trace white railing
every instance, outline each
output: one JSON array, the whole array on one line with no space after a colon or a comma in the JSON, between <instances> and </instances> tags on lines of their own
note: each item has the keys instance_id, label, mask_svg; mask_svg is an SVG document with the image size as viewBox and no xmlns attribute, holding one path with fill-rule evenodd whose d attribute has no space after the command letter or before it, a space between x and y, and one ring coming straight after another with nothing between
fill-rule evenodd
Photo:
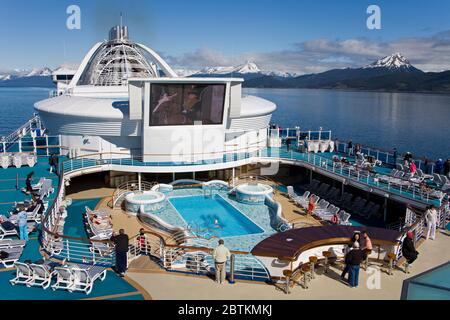
<instances>
[{"instance_id":1,"label":"white railing","mask_svg":"<svg viewBox=\"0 0 450 320\"><path fill-rule=\"evenodd\" d=\"M20 139L22 137L29 133L32 129L37 128L42 129L42 128L39 116L36 113L34 116L23 125L13 132L7 136L2 138L1 142L9 143L13 143Z\"/></svg>"},{"instance_id":2,"label":"white railing","mask_svg":"<svg viewBox=\"0 0 450 320\"><path fill-rule=\"evenodd\" d=\"M150 191L156 183L150 183L146 181L136 181L132 180L134 181L127 181L119 185L116 189L113 195L113 207L115 207L120 206L124 197L127 194L131 192L135 192L137 191L141 192Z\"/></svg>"}]
</instances>

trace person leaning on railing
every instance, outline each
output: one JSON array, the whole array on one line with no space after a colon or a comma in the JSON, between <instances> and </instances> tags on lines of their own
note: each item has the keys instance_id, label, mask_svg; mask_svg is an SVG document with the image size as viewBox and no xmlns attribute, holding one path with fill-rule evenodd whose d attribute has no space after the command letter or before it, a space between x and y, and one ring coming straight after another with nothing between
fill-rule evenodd
<instances>
[{"instance_id":1,"label":"person leaning on railing","mask_svg":"<svg viewBox=\"0 0 450 320\"><path fill-rule=\"evenodd\" d=\"M230 260L231 254L229 250L224 244L224 240L220 239L218 243L219 243L218 247L215 248L212 255L215 262L216 280L217 283L222 284L225 282L226 274L226 263L229 258Z\"/></svg>"}]
</instances>

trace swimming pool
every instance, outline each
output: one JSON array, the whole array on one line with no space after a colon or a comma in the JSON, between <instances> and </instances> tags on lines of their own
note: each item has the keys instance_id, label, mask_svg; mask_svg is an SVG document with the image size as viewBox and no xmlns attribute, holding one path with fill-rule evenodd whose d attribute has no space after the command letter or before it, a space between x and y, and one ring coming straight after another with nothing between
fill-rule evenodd
<instances>
[{"instance_id":1,"label":"swimming pool","mask_svg":"<svg viewBox=\"0 0 450 320\"><path fill-rule=\"evenodd\" d=\"M257 225L221 196L216 194L211 197L199 196L173 197L168 200L179 214L198 236L209 237L214 236L223 238L237 236L264 233L263 229Z\"/></svg>"}]
</instances>

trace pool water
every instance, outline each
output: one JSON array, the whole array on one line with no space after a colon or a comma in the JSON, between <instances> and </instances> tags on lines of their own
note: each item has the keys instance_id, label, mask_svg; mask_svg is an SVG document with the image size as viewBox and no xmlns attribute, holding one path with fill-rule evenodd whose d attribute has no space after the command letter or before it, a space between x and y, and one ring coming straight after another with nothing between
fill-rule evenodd
<instances>
[{"instance_id":1,"label":"pool water","mask_svg":"<svg viewBox=\"0 0 450 320\"><path fill-rule=\"evenodd\" d=\"M264 231L246 216L233 206L221 196L216 194L211 197L199 196L191 196L170 198L169 201L179 214L198 236L202 236L207 238L214 236L223 238L228 237L245 235L263 233Z\"/></svg>"},{"instance_id":2,"label":"pool water","mask_svg":"<svg viewBox=\"0 0 450 320\"><path fill-rule=\"evenodd\" d=\"M134 200L142 201L149 200L153 200L157 198L156 196L148 194L141 194L143 195L138 195L134 196Z\"/></svg>"}]
</instances>

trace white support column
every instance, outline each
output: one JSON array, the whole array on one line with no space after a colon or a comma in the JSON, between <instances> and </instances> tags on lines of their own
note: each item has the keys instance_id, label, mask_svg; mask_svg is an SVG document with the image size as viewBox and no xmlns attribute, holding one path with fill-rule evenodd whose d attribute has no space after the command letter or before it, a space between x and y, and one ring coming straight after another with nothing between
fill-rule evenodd
<instances>
[{"instance_id":1,"label":"white support column","mask_svg":"<svg viewBox=\"0 0 450 320\"><path fill-rule=\"evenodd\" d=\"M173 172L172 175L172 180L175 181L175 176L176 178L175 173L176 172Z\"/></svg>"},{"instance_id":2,"label":"white support column","mask_svg":"<svg viewBox=\"0 0 450 320\"><path fill-rule=\"evenodd\" d=\"M33 145L34 153L37 154L36 142L36 138L34 136L33 139Z\"/></svg>"},{"instance_id":3,"label":"white support column","mask_svg":"<svg viewBox=\"0 0 450 320\"><path fill-rule=\"evenodd\" d=\"M193 180L196 180L196 173L195 172L191 173L193 174Z\"/></svg>"},{"instance_id":4,"label":"white support column","mask_svg":"<svg viewBox=\"0 0 450 320\"><path fill-rule=\"evenodd\" d=\"M235 171L235 167L233 167L232 170L232 187L234 187L235 183L235 176L236 172Z\"/></svg>"},{"instance_id":5,"label":"white support column","mask_svg":"<svg viewBox=\"0 0 450 320\"><path fill-rule=\"evenodd\" d=\"M22 152L22 139L19 139L19 152Z\"/></svg>"},{"instance_id":6,"label":"white support column","mask_svg":"<svg viewBox=\"0 0 450 320\"><path fill-rule=\"evenodd\" d=\"M141 193L142 189L142 175L140 171L138 174L138 184L139 190Z\"/></svg>"},{"instance_id":7,"label":"white support column","mask_svg":"<svg viewBox=\"0 0 450 320\"><path fill-rule=\"evenodd\" d=\"M45 136L46 142L46 155L49 156L49 150L48 146L49 142L48 140L48 136L47 135Z\"/></svg>"}]
</instances>

